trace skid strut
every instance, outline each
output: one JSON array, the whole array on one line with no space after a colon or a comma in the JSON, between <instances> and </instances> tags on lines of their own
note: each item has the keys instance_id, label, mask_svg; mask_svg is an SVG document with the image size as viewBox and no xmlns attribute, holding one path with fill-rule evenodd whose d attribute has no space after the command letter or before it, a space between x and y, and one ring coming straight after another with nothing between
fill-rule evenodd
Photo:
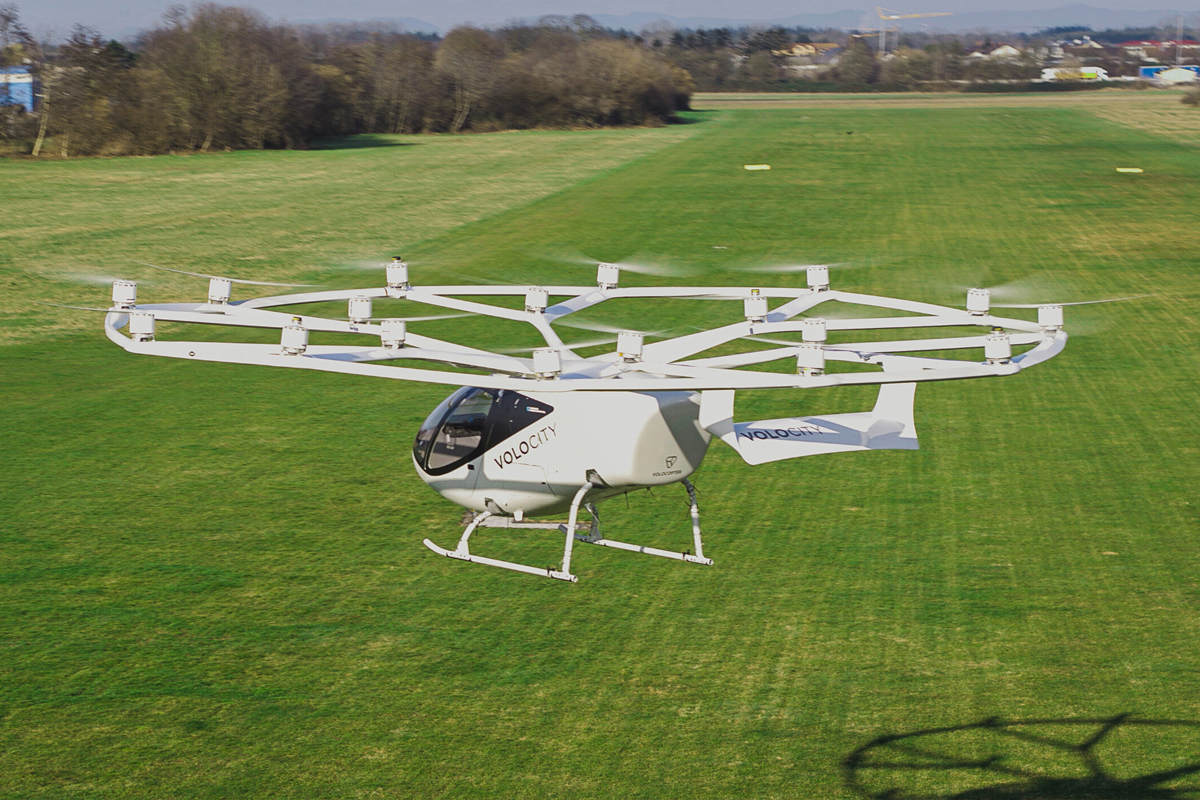
<instances>
[{"instance_id":1,"label":"skid strut","mask_svg":"<svg viewBox=\"0 0 1200 800\"><path fill-rule=\"evenodd\" d=\"M424 544L436 553L451 558L572 582L577 582L578 578L570 573L570 561L579 506L587 492L594 487L592 483L586 481L576 494L571 506L569 527L558 525L552 525L560 530L568 530L565 543L563 557L560 570L541 568L471 554L469 550L469 537L480 525L484 525L493 516L491 512L486 510L475 516L465 529L455 549L450 551L437 545L426 537ZM513 523L505 527L523 527L527 525L538 527L548 527L546 523Z\"/></svg>"},{"instance_id":2,"label":"skid strut","mask_svg":"<svg viewBox=\"0 0 1200 800\"><path fill-rule=\"evenodd\" d=\"M712 560L704 557L697 502L693 485L686 478L683 483L688 493L690 509L693 526L693 537L695 552L676 552L603 538L600 532L598 513L592 504L587 505L588 510L593 516L594 524L589 535L574 534L574 538L579 541L596 545L705 565L712 565Z\"/></svg>"},{"instance_id":3,"label":"skid strut","mask_svg":"<svg viewBox=\"0 0 1200 800\"><path fill-rule=\"evenodd\" d=\"M695 487L686 479L682 482L688 494L693 533L694 552L677 552L607 539L602 536L598 511L593 503L584 503L586 495L595 485L589 481L583 484L573 498L567 523L512 521L505 517L494 516L491 511L484 511L474 516L467 526L453 551L438 546L427 538L423 543L434 552L447 557L576 583L579 579L569 571L575 541L709 566L714 562L704 556ZM481 526L556 529L564 535L564 552L559 570L540 568L471 554L469 548L469 540L474 531ZM592 516L591 525L578 523L578 515L581 506ZM587 529L587 533L580 533L581 528Z\"/></svg>"}]
</instances>

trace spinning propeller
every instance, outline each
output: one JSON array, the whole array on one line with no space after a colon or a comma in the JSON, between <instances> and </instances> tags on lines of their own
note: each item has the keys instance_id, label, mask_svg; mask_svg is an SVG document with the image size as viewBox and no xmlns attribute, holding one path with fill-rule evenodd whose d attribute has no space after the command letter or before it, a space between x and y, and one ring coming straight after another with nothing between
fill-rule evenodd
<instances>
[{"instance_id":1,"label":"spinning propeller","mask_svg":"<svg viewBox=\"0 0 1200 800\"><path fill-rule=\"evenodd\" d=\"M1108 298L1071 301L1045 300L1037 303L1038 298L1052 297L1057 294L1078 294L1071 287L1060 282L1053 282L1043 279L1028 277L985 288L980 281L973 286L960 285L956 288L968 294L968 309L986 311L990 308L1035 309L1052 306L1066 307L1127 301L1152 296L1148 294ZM1007 302L993 302L1000 299Z\"/></svg>"},{"instance_id":2,"label":"spinning propeller","mask_svg":"<svg viewBox=\"0 0 1200 800\"><path fill-rule=\"evenodd\" d=\"M821 264L803 263L761 264L730 267L733 271L741 272L771 274L787 274L805 272L809 270L823 268L827 270L855 269L866 265L862 262L855 262L837 262Z\"/></svg>"},{"instance_id":3,"label":"spinning propeller","mask_svg":"<svg viewBox=\"0 0 1200 800\"><path fill-rule=\"evenodd\" d=\"M632 273L663 277L682 277L696 274L697 270L679 265L657 263L649 258L634 256L627 260L618 260L608 261L587 256L580 251L571 249L548 252L534 255L549 261L576 266L595 267L611 267L617 270ZM618 281L612 280L612 285L616 285Z\"/></svg>"},{"instance_id":4,"label":"spinning propeller","mask_svg":"<svg viewBox=\"0 0 1200 800\"><path fill-rule=\"evenodd\" d=\"M163 267L137 260L132 260L135 263L163 271L220 281L239 284L296 288L312 288L318 285L258 281L232 278Z\"/></svg>"}]
</instances>

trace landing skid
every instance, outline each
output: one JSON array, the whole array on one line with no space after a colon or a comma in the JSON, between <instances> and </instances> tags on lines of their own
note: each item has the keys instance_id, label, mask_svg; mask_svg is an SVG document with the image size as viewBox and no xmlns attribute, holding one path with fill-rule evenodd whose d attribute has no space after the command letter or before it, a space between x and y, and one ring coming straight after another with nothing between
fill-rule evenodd
<instances>
[{"instance_id":1,"label":"landing skid","mask_svg":"<svg viewBox=\"0 0 1200 800\"><path fill-rule=\"evenodd\" d=\"M490 511L484 511L473 517L467 526L454 550L444 549L427 538L423 543L435 553L451 558L575 583L579 579L569 571L575 541L704 565L711 565L714 561L704 556L697 501L694 486L685 479L683 484L688 493L693 532L694 553L687 551L681 553L607 539L601 535L599 515L594 503L584 503L585 496L595 485L587 481L577 492L571 504L568 522L564 524L548 522L516 521L506 517L497 517ZM469 537L480 527L543 529L556 529L565 536L563 557L560 570L541 568L472 554L469 549ZM586 509L592 518L591 523L577 523L580 506Z\"/></svg>"}]
</instances>

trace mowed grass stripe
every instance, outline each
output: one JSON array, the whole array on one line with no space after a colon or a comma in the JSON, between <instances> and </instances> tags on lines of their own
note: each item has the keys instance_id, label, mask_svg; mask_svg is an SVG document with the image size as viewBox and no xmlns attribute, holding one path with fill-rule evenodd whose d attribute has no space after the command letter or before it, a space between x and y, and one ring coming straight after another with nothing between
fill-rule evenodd
<instances>
[{"instance_id":1,"label":"mowed grass stripe","mask_svg":"<svg viewBox=\"0 0 1200 800\"><path fill-rule=\"evenodd\" d=\"M999 716L1064 718L1132 711L1151 717L1192 718L1198 517L1189 497L1197 358L1182 221L1194 214L1197 156L1170 143L1063 110L818 110L735 113L691 127L703 134L565 191L417 244L412 255L458 272L518 281L591 280L593 271L539 256L572 248L598 258L669 258L699 270L698 282L798 282L802 277L733 275L729 268L762 260L866 260L860 268L835 272L837 286L957 304L964 273L982 268L981 283L1035 278L1091 298L1153 287L1154 299L1070 310L1068 320L1110 330L1074 338L1061 358L1012 380L921 386L916 413L924 450L806 459L750 469L717 443L697 476L711 570L579 546L575 587L449 562L419 548L421 536L451 542L457 513L411 475L406 448L443 389L131 358L93 337L1 349L13 458L4 466L6 541L4 702L8 796L497 796L849 796L842 761L872 737ZM601 506L612 537L686 547L685 494L674 488ZM1004 779L970 770L875 772L873 790L939 796L972 789L999 792ZM1194 744L1181 733L1152 739L1125 736L1101 755L1121 775L1194 756ZM870 392L739 397L740 419L863 408ZM594 317L644 328L738 317L740 309L680 303L599 310ZM478 551L550 563L560 554L558 536L484 534ZM1070 776L1079 764L1045 749L1009 747L1004 764ZM1140 183L1112 173L1112 159L1138 154L1147 170ZM460 329L479 342L502 345L510 334L470 319ZM771 172L746 173L743 163L772 163Z\"/></svg>"},{"instance_id":2,"label":"mowed grass stripe","mask_svg":"<svg viewBox=\"0 0 1200 800\"><path fill-rule=\"evenodd\" d=\"M522 205L696 134L697 126L682 125L659 129L576 132L528 132L475 136L375 136L328 143L331 149L296 152L237 152L202 156L75 160L66 162L0 162L0 196L5 198L6 224L0 232L0 271L14 288L0 302L0 343L25 341L57 331L86 328L79 315L29 307L29 299L99 306L109 300L102 278L91 285L80 278L93 275L135 278L160 301L189 299L203 293L203 282L138 266L135 260L178 269L260 280L362 281L362 262L381 262L427 238Z\"/></svg>"}]
</instances>

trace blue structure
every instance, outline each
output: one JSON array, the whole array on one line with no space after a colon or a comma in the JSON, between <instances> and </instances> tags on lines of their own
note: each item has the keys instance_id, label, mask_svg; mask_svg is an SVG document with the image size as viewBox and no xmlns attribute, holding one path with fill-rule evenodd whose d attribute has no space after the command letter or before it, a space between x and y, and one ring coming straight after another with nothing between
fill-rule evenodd
<instances>
[{"instance_id":1,"label":"blue structure","mask_svg":"<svg viewBox=\"0 0 1200 800\"><path fill-rule=\"evenodd\" d=\"M1160 65L1158 66L1143 66L1139 67L1139 78L1146 80L1154 80L1160 72L1177 68L1173 65ZM1200 66L1192 65L1180 65L1179 68L1196 73L1200 78Z\"/></svg>"},{"instance_id":2,"label":"blue structure","mask_svg":"<svg viewBox=\"0 0 1200 800\"><path fill-rule=\"evenodd\" d=\"M35 90L33 77L28 68L23 66L0 68L0 106L20 106L27 112L32 112L35 107Z\"/></svg>"}]
</instances>

